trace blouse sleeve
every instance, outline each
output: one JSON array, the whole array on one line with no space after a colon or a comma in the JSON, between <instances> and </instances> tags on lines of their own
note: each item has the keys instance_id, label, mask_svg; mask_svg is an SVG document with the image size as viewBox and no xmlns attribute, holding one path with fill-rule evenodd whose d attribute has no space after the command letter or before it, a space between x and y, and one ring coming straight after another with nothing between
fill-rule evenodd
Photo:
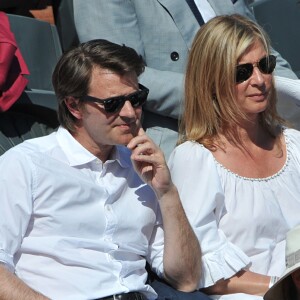
<instances>
[{"instance_id":1,"label":"blouse sleeve","mask_svg":"<svg viewBox=\"0 0 300 300\"><path fill-rule=\"evenodd\" d=\"M224 195L214 161L213 157L207 149L195 142L186 142L175 149L168 160L173 182L177 186L185 212L197 236L201 246L202 252L203 275L199 287L207 287L212 285L221 279L226 279L232 276L240 270L246 267L250 262L249 258L237 247L226 240L224 233L218 229L218 224L221 217L225 210Z\"/></svg>"}]
</instances>

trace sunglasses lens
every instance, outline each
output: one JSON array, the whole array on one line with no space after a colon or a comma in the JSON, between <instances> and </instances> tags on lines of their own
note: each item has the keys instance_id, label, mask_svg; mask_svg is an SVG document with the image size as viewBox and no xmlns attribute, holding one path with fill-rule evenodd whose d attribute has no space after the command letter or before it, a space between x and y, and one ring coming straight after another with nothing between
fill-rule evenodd
<instances>
[{"instance_id":1,"label":"sunglasses lens","mask_svg":"<svg viewBox=\"0 0 300 300\"><path fill-rule=\"evenodd\" d=\"M268 56L263 58L259 61L258 66L260 71L265 74L270 74L274 71L276 64L276 57L272 55L270 55Z\"/></svg>"},{"instance_id":2,"label":"sunglasses lens","mask_svg":"<svg viewBox=\"0 0 300 300\"><path fill-rule=\"evenodd\" d=\"M257 66L262 74L270 74L274 71L276 64L276 58L274 55L270 55L263 58L257 63ZM236 83L240 83L245 81L249 79L251 76L253 72L254 67L252 64L248 63L246 64L242 64L237 66L236 69Z\"/></svg>"},{"instance_id":3,"label":"sunglasses lens","mask_svg":"<svg viewBox=\"0 0 300 300\"><path fill-rule=\"evenodd\" d=\"M104 106L106 112L110 113L114 113L122 109L123 106L126 101L129 100L132 106L132 107L136 108L143 105L146 101L147 100L148 90L141 90L127 96L121 96L118 98L110 99L105 101Z\"/></svg>"},{"instance_id":4,"label":"sunglasses lens","mask_svg":"<svg viewBox=\"0 0 300 300\"><path fill-rule=\"evenodd\" d=\"M131 104L134 108L136 108L143 105L146 102L148 93L144 90L143 90L136 92L136 94L132 96L130 100Z\"/></svg>"},{"instance_id":5,"label":"sunglasses lens","mask_svg":"<svg viewBox=\"0 0 300 300\"><path fill-rule=\"evenodd\" d=\"M250 78L253 72L253 65L251 64L244 64L236 67L236 83L240 83L244 81L245 81Z\"/></svg>"},{"instance_id":6,"label":"sunglasses lens","mask_svg":"<svg viewBox=\"0 0 300 300\"><path fill-rule=\"evenodd\" d=\"M120 98L108 100L105 101L104 106L106 112L110 113L114 113L121 109L122 106L124 105L125 101L123 97L120 97Z\"/></svg>"}]
</instances>

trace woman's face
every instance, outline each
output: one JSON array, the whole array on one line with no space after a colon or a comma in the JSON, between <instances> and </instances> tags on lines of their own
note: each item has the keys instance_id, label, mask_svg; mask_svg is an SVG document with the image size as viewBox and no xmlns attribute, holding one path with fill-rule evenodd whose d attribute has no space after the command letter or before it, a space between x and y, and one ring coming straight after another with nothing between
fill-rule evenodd
<instances>
[{"instance_id":1,"label":"woman's face","mask_svg":"<svg viewBox=\"0 0 300 300\"><path fill-rule=\"evenodd\" d=\"M256 42L241 58L238 62L238 65L245 64L249 63L254 65L252 75L246 80L236 84L235 90L237 103L240 107L243 112L247 114L251 119L257 117L258 113L263 112L267 108L271 92L272 84L272 74L265 74L260 71L256 63L266 56L267 54L263 46L260 42Z\"/></svg>"}]
</instances>

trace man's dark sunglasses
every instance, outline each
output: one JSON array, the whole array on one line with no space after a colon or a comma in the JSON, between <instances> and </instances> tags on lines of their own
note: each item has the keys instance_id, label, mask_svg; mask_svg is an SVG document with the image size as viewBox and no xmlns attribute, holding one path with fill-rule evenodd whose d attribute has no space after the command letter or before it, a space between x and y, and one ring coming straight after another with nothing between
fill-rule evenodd
<instances>
[{"instance_id":1,"label":"man's dark sunglasses","mask_svg":"<svg viewBox=\"0 0 300 300\"><path fill-rule=\"evenodd\" d=\"M254 67L257 66L261 73L266 74L270 74L274 71L276 64L276 58L273 54L268 56L264 57L259 61L253 64L249 63L243 64L236 66L236 84L241 83L249 79L253 73Z\"/></svg>"},{"instance_id":2,"label":"man's dark sunglasses","mask_svg":"<svg viewBox=\"0 0 300 300\"><path fill-rule=\"evenodd\" d=\"M92 102L101 104L104 108L107 113L115 113L121 110L124 105L126 101L130 101L132 107L136 108L141 106L146 102L149 91L150 90L141 84L139 84L139 90L135 92L128 95L125 95L113 97L105 99L101 99L91 96L87 95L81 98L82 101Z\"/></svg>"}]
</instances>

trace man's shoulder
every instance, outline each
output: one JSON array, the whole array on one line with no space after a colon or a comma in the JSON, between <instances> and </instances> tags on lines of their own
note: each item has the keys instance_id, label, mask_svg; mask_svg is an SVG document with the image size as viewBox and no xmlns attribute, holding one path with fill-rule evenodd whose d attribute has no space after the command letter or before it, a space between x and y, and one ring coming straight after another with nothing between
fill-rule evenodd
<instances>
[{"instance_id":1,"label":"man's shoulder","mask_svg":"<svg viewBox=\"0 0 300 300\"><path fill-rule=\"evenodd\" d=\"M34 151L35 152L45 152L50 149L56 146L57 142L56 141L56 134L55 132L48 135L31 139L27 140L26 140L22 143L16 146L17 150L19 147L19 149L30 152Z\"/></svg>"},{"instance_id":2,"label":"man's shoulder","mask_svg":"<svg viewBox=\"0 0 300 300\"><path fill-rule=\"evenodd\" d=\"M52 133L49 135L26 140L10 149L5 153L3 154L18 155L26 155L44 153L48 152L52 148L54 148L57 143L55 142L56 138L55 137L55 133Z\"/></svg>"},{"instance_id":3,"label":"man's shoulder","mask_svg":"<svg viewBox=\"0 0 300 300\"><path fill-rule=\"evenodd\" d=\"M48 163L54 148L55 142L54 143L55 136L54 132L48 136L40 137L26 140L23 142L6 151L3 155L0 156L0 164L3 166L10 166L11 169L18 168L23 168L24 170L30 168L29 166L33 165L43 165L47 162Z\"/></svg>"}]
</instances>

